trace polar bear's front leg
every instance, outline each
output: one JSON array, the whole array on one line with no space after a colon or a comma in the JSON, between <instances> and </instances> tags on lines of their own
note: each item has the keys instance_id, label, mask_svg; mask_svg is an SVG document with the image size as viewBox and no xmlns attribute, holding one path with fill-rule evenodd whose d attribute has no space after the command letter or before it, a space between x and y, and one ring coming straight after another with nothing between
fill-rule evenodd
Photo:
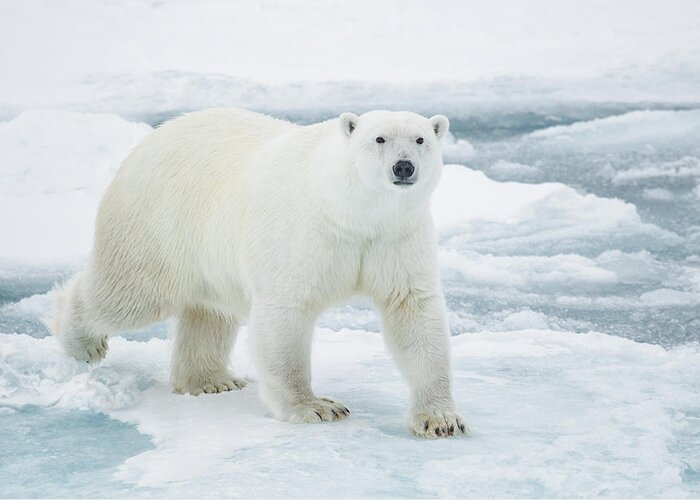
<instances>
[{"instance_id":1,"label":"polar bear's front leg","mask_svg":"<svg viewBox=\"0 0 700 500\"><path fill-rule=\"evenodd\" d=\"M288 421L314 423L339 420L348 416L350 412L345 406L330 399L317 397L312 391L310 383L310 361L311 339L315 315L305 312L302 308L288 307L264 306L254 303L251 313L251 338L260 380L260 397L276 418Z\"/></svg>"},{"instance_id":2,"label":"polar bear's front leg","mask_svg":"<svg viewBox=\"0 0 700 500\"><path fill-rule=\"evenodd\" d=\"M419 292L413 289L408 289L381 303L384 334L388 345L400 369L409 383L411 390L411 409L409 425L411 432L419 436L436 438L469 433L468 429L456 411L451 392L451 384L448 329L444 304L441 294Z\"/></svg>"},{"instance_id":3,"label":"polar bear's front leg","mask_svg":"<svg viewBox=\"0 0 700 500\"><path fill-rule=\"evenodd\" d=\"M229 358L235 339L238 327L237 319L214 311L199 307L193 307L183 311L179 318L175 334L171 364L171 381L176 392L197 395L201 393L215 393L240 389L246 385L246 381L235 377L228 369Z\"/></svg>"}]
</instances>

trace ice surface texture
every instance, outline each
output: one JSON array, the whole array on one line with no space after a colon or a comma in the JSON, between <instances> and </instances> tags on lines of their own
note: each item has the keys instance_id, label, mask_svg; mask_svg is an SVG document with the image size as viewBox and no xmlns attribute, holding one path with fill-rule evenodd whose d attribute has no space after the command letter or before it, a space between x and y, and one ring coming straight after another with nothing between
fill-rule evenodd
<instances>
[{"instance_id":1,"label":"ice surface texture","mask_svg":"<svg viewBox=\"0 0 700 500\"><path fill-rule=\"evenodd\" d=\"M3 68L13 68L0 78L0 113L13 114L22 109L44 107L113 112L143 119L174 111L238 103L254 109L325 112L345 107L356 111L388 106L423 110L439 108L452 117L463 111L477 111L486 103L538 102L534 109L545 109L552 99L594 102L636 101L697 102L698 94L700 35L693 20L700 16L700 6L691 0L640 3L634 0L607 2L541 0L524 3L500 0L485 3L450 0L433 7L419 2L377 4L373 1L279 2L252 3L239 1L165 2L132 0L96 2L32 0L3 2L0 35Z\"/></svg>"},{"instance_id":2,"label":"ice surface texture","mask_svg":"<svg viewBox=\"0 0 700 500\"><path fill-rule=\"evenodd\" d=\"M53 338L47 336L40 319L52 309L51 281L84 262L97 202L119 159L150 127L111 116L57 111L24 113L0 127L0 143L14 155L11 169L3 170L3 201L15 217L0 219L0 232L13 235L3 248L4 305L0 306L0 406L6 457L0 469L2 495L202 496L305 495L374 496L595 496L695 496L699 495L700 350L672 327L671 319L697 313L700 300L698 262L691 257L667 257L687 243L688 235L645 222L632 203L581 192L562 183L499 182L463 165L447 165L432 206L440 234L440 258L452 323L456 399L475 434L473 438L426 444L407 435L405 419L407 391L383 349L375 317L362 300L324 315L313 355L314 384L320 394L331 393L350 405L354 415L348 421L326 426L296 426L273 421L257 398L255 382L237 393L197 397L173 395L168 384L167 324L113 340L108 358L94 369L66 358ZM589 330L625 334L607 320L622 315L632 337L638 335L649 312L665 321L663 333L647 339L673 348L638 343ZM38 154L24 136L54 128L69 132L59 141L46 140ZM44 457L60 445L68 463L57 475L46 472ZM235 355L243 373L254 379L245 334ZM479 161L488 144L468 146L462 137L458 150ZM537 134L532 141L588 129L582 125ZM105 455L91 433L96 425L104 429ZM83 487L86 469L102 483ZM77 217L53 217L57 206ZM81 462L84 452L99 455L89 463ZM147 444L130 426L151 439ZM696 116L677 113L679 121ZM103 413L116 421L98 420Z\"/></svg>"},{"instance_id":3,"label":"ice surface texture","mask_svg":"<svg viewBox=\"0 0 700 500\"><path fill-rule=\"evenodd\" d=\"M476 433L470 438L428 442L407 435L404 419L408 394L376 333L346 330L338 331L318 330L313 361L314 385L343 399L353 411L352 418L335 424L313 426L282 423L269 418L255 393L255 382L241 391L195 397L172 394L167 382L168 346L157 338L144 343L114 338L106 361L92 369L63 356L54 338L37 339L24 335L0 335L0 396L4 408L13 408L20 419L34 407L50 407L54 412L92 409L133 425L152 438L152 448L132 456L116 468L113 481L106 482L95 493L100 495L123 494L123 481L134 486L133 495L221 496L306 496L312 493L334 496L597 496L696 496L700 491L697 448L698 382L700 378L700 351L696 345L668 349L595 333L580 335L544 330L464 335L453 338L456 396ZM248 376L255 375L246 351L247 337L244 333L235 364ZM69 455L89 445L79 440L66 451ZM12 478L12 485L30 477L30 469ZM78 431L56 427L58 435ZM31 489L2 490L21 494ZM97 449L95 459L108 461Z\"/></svg>"},{"instance_id":4,"label":"ice surface texture","mask_svg":"<svg viewBox=\"0 0 700 500\"><path fill-rule=\"evenodd\" d=\"M0 3L0 77L0 496L122 497L147 496L331 496L700 497L700 114L700 3L689 0L658 2L619 1L445 2L436 7L418 2L236 2L19 0ZM409 436L406 430L407 391L382 346L377 317L361 298L322 316L312 361L316 391L340 397L354 411L350 420L323 426L290 425L272 420L258 400L254 380L242 392L196 397L173 395L168 384L167 322L114 339L105 363L91 369L65 357L40 321L55 305L49 288L86 264L97 202L126 152L163 119L206 106L238 106L309 122L378 107L449 115L453 134L444 145L447 166L433 206L440 233L440 259L452 326L456 400L475 436L429 443ZM235 354L243 375L254 378L245 331Z\"/></svg>"}]
</instances>

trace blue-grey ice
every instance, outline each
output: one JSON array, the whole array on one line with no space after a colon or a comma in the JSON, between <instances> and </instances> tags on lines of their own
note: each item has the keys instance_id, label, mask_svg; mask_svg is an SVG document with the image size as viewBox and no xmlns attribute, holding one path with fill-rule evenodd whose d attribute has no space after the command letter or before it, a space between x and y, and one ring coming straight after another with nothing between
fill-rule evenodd
<instances>
[{"instance_id":1,"label":"blue-grey ice","mask_svg":"<svg viewBox=\"0 0 700 500\"><path fill-rule=\"evenodd\" d=\"M14 69L0 79L0 497L439 497L699 497L700 491L700 64L699 3L682 0L644 5L632 0L604 3L542 1L524 4L502 0L478 5L455 1L439 5L362 2L243 3L235 2L57 2L34 0L0 4L0 67ZM306 122L379 107L449 115L452 135L445 144L446 168L432 206L440 237L440 262L450 318L457 404L474 433L470 438L427 441L411 437L406 429L407 390L383 346L376 314L362 297L323 315L316 330L313 355L314 390L340 399L353 411L349 420L327 425L295 425L274 421L260 402L245 328L237 344L235 364L251 382L243 391L195 397L173 394L168 383L168 322L114 338L105 362L91 368L66 357L41 321L55 306L51 288L87 263L97 202L125 154L160 121L189 110L221 105L246 107ZM250 44L262 32L269 38Z\"/></svg>"}]
</instances>

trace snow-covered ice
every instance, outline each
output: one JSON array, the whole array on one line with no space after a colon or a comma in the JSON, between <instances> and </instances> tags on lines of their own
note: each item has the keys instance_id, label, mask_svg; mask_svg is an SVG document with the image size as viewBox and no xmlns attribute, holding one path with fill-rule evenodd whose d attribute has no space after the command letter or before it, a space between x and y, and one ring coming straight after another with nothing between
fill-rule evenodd
<instances>
[{"instance_id":1,"label":"snow-covered ice","mask_svg":"<svg viewBox=\"0 0 700 500\"><path fill-rule=\"evenodd\" d=\"M506 496L685 496L698 494L697 416L700 409L696 387L700 372L700 352L697 345L668 349L596 333L575 335L544 329L481 333L454 337L455 393L476 432L471 438L428 442L407 435L404 420L408 393L388 358L378 334L360 331L319 329L314 347L314 385L320 393L335 396L354 411L351 419L334 425L294 425L271 420L255 395L255 383L239 392L193 397L172 394L167 383L168 355L166 341L158 339L141 342L114 339L107 359L98 367L88 368L63 356L55 339L0 335L3 406L23 412L34 406L51 408L53 412L99 411L152 437L151 443L116 467L112 478L96 490L102 495L123 494L123 483L134 486L129 495L222 496ZM25 487L32 470L6 478L4 492L10 496L51 490L48 484ZM234 360L242 374L255 377L244 347ZM245 333L238 346L246 347Z\"/></svg>"},{"instance_id":2,"label":"snow-covered ice","mask_svg":"<svg viewBox=\"0 0 700 500\"><path fill-rule=\"evenodd\" d=\"M241 392L197 398L172 394L168 385L167 324L113 340L108 359L91 369L65 357L54 339L47 336L40 318L54 307L51 293L8 290L0 311L0 401L6 459L0 467L4 496L70 496L82 492L104 496L266 496L318 494L348 496L662 496L699 495L700 355L697 342L688 345L666 328L665 336L645 339L675 347L665 348L594 332L599 311L625 312L630 329L641 327L634 314L677 315L685 309L695 315L700 305L700 271L694 258L675 261L661 258L649 249L685 245L684 236L644 221L633 203L584 193L561 183L499 182L463 165L447 165L432 206L441 235L440 259L452 316L456 397L476 435L468 439L426 443L410 437L405 430L406 390L382 346L376 318L363 300L324 315L314 349L314 383L319 393L335 396L353 409L353 419L327 427L290 425L271 420L257 398L255 382ZM53 277L82 264L89 247L95 207L119 160L151 127L109 115L60 111L25 112L0 127L2 150L12 152L11 168L3 169L3 210L17 216L0 220L0 233L13 236L3 243L5 283L21 283L36 275ZM43 426L54 425L57 438L44 431L38 438L66 445L73 466L32 482L36 468L50 467L41 457L55 445L36 446L31 435ZM86 444L75 444L83 429L120 444L93 463L76 458L86 451L101 454L96 435ZM243 374L255 379L244 333L233 360ZM82 487L85 467L103 483ZM31 133L46 138L39 149L25 138ZM56 207L75 211L76 218L55 216ZM34 285L47 290L52 279ZM51 140L53 127L63 135Z\"/></svg>"},{"instance_id":3,"label":"snow-covered ice","mask_svg":"<svg viewBox=\"0 0 700 500\"><path fill-rule=\"evenodd\" d=\"M327 1L320 3L306 0L302 2L142 1L23 0L3 2L0 20L0 61L7 70L0 81L0 117L28 108L45 107L111 112L141 118L180 110L235 103L258 109L323 113L345 107L360 110L392 105L421 110L449 107L452 118L473 116L486 106L514 111L513 103L538 102L533 108L548 114L553 100L581 101L594 116L599 103L632 102L697 103L700 72L700 36L697 29L700 5L691 0L657 2L580 0L575 2L540 0L524 3L502 0L483 2L449 0L432 7L420 2Z\"/></svg>"},{"instance_id":4,"label":"snow-covered ice","mask_svg":"<svg viewBox=\"0 0 700 500\"><path fill-rule=\"evenodd\" d=\"M1 258L33 262L62 259L85 255L92 245L92 226L99 198L126 154L151 128L147 124L133 123L114 115L104 114L90 114L50 110L29 110L6 122L0 123L0 148L3 153L3 167L0 171L0 213L13 215L0 220L0 234L14 236L3 240Z\"/></svg>"},{"instance_id":5,"label":"snow-covered ice","mask_svg":"<svg viewBox=\"0 0 700 500\"><path fill-rule=\"evenodd\" d=\"M700 4L692 1L646 2L632 1L445 2L434 8L415 2L185 2L9 0L0 4L0 67L5 69L0 80L0 496L100 497L191 496L395 497L399 496L616 497L699 497L700 488L700 131ZM241 392L196 397L172 395L168 383L168 322L114 338L105 362L89 368L65 357L41 321L55 306L51 287L86 264L98 199L128 151L160 121L192 109L224 105L265 111L305 123L377 107L449 115L452 132L445 145L446 171L432 203L440 240L439 256L451 323L456 400L475 435L469 438L425 442L406 432L407 390L383 347L377 317L368 302L360 297L321 316L312 353L316 392L336 397L353 410L351 419L330 425L291 425L272 420L258 399L245 328L233 357L237 369L253 381Z\"/></svg>"}]
</instances>

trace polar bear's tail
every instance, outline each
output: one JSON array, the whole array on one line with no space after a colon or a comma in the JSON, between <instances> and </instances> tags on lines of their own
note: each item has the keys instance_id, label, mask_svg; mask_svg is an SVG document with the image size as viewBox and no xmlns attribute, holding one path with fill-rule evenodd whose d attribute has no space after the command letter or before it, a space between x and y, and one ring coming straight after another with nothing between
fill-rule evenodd
<instances>
[{"instance_id":1,"label":"polar bear's tail","mask_svg":"<svg viewBox=\"0 0 700 500\"><path fill-rule=\"evenodd\" d=\"M60 339L66 336L71 326L75 324L76 309L83 309L80 290L85 280L86 272L82 272L75 275L65 283L56 285L54 291L56 295L57 309L53 315L44 319L44 323L52 334Z\"/></svg>"},{"instance_id":2,"label":"polar bear's tail","mask_svg":"<svg viewBox=\"0 0 700 500\"><path fill-rule=\"evenodd\" d=\"M58 309L53 316L46 318L44 322L53 335L57 337L68 354L76 359L89 362L95 362L100 360L106 355L107 347L107 334L101 332L96 321L92 318L91 309L84 296L83 289L85 285L87 275L83 272L76 275L63 285L57 286L55 290L56 294Z\"/></svg>"},{"instance_id":3,"label":"polar bear's tail","mask_svg":"<svg viewBox=\"0 0 700 500\"><path fill-rule=\"evenodd\" d=\"M51 316L44 318L44 323L49 330L54 336L59 337L63 334L63 327L66 323L65 318L67 311L67 305L70 300L70 298L74 293L76 285L80 275L76 275L67 282L65 283L56 285L54 291L58 308Z\"/></svg>"}]
</instances>

